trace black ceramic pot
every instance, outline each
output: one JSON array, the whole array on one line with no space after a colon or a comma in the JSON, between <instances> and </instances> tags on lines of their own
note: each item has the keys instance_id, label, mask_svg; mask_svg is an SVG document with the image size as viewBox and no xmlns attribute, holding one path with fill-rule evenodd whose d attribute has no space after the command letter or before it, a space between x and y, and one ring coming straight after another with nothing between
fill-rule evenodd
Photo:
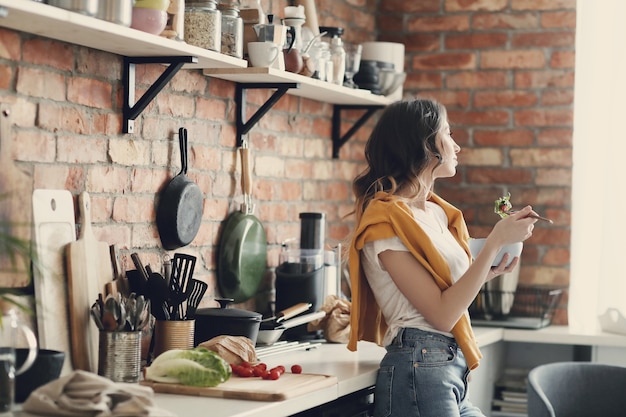
<instances>
[{"instance_id":1,"label":"black ceramic pot","mask_svg":"<svg viewBox=\"0 0 626 417\"><path fill-rule=\"evenodd\" d=\"M15 403L23 403L34 390L60 377L65 358L65 353L60 351L40 349L32 366L23 373L16 376L15 383ZM19 368L24 362L28 355L28 349L16 348L16 367Z\"/></svg>"},{"instance_id":2,"label":"black ceramic pot","mask_svg":"<svg viewBox=\"0 0 626 417\"><path fill-rule=\"evenodd\" d=\"M228 305L233 299L217 299L221 306L214 308L202 308L197 310L195 315L194 346L220 335L239 336L244 336L250 339L255 345L259 330L262 316L260 313L234 308L228 308Z\"/></svg>"}]
</instances>

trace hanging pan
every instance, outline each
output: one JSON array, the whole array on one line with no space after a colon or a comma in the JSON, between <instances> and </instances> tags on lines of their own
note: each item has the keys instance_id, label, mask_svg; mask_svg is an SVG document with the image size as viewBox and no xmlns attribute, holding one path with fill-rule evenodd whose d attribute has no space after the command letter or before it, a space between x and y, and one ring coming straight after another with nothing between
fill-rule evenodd
<instances>
[{"instance_id":1,"label":"hanging pan","mask_svg":"<svg viewBox=\"0 0 626 417\"><path fill-rule=\"evenodd\" d=\"M267 268L267 240L265 231L260 221L252 214L254 210L251 194L251 175L249 163L249 148L245 139L239 149L242 167L241 183L244 201L239 212L232 212L225 221L220 239L217 263L218 275L218 286L223 297L234 299L235 304L248 300L256 294Z\"/></svg>"},{"instance_id":2,"label":"hanging pan","mask_svg":"<svg viewBox=\"0 0 626 417\"><path fill-rule=\"evenodd\" d=\"M162 244L166 250L173 250L187 245L193 241L199 229L202 217L203 205L203 195L197 184L186 175L188 167L188 145L187 132L186 128L179 128L179 140L181 159L181 170L167 185L161 192L156 214L156 222Z\"/></svg>"}]
</instances>

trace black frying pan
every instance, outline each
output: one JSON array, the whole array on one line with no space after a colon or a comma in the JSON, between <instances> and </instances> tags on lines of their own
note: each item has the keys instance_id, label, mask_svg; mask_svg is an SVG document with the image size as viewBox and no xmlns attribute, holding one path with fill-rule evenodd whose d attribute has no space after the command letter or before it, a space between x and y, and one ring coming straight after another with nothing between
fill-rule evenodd
<instances>
[{"instance_id":1,"label":"black frying pan","mask_svg":"<svg viewBox=\"0 0 626 417\"><path fill-rule=\"evenodd\" d=\"M186 128L179 128L179 140L181 159L181 170L161 192L156 214L157 226L163 247L168 250L176 249L187 245L193 241L199 229L202 217L203 205L203 195L197 184L187 177L188 161L188 145L187 132Z\"/></svg>"}]
</instances>

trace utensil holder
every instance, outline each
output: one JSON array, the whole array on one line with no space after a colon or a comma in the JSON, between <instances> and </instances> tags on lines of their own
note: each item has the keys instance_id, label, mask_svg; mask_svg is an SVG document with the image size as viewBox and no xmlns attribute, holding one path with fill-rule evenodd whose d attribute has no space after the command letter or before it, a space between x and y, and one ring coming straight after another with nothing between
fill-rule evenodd
<instances>
[{"instance_id":1,"label":"utensil holder","mask_svg":"<svg viewBox=\"0 0 626 417\"><path fill-rule=\"evenodd\" d=\"M175 349L191 349L194 345L194 338L195 320L156 320L153 337L155 338L153 358L157 357L162 353L168 350Z\"/></svg>"},{"instance_id":2,"label":"utensil holder","mask_svg":"<svg viewBox=\"0 0 626 417\"><path fill-rule=\"evenodd\" d=\"M141 331L127 332L115 332L101 331L99 334L99 351L98 374L107 378L115 382L123 382L134 383L139 382L141 365Z\"/></svg>"}]
</instances>

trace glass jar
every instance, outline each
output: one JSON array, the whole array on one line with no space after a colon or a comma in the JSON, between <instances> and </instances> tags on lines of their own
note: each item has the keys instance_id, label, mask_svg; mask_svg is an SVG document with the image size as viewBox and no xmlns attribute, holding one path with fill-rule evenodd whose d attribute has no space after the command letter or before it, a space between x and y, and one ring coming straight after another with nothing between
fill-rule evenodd
<instances>
[{"instance_id":1,"label":"glass jar","mask_svg":"<svg viewBox=\"0 0 626 417\"><path fill-rule=\"evenodd\" d=\"M184 38L188 44L219 52L221 47L221 13L217 8L217 3L213 0L191 0L186 3L184 25L185 29Z\"/></svg>"},{"instance_id":2,"label":"glass jar","mask_svg":"<svg viewBox=\"0 0 626 417\"><path fill-rule=\"evenodd\" d=\"M341 38L338 36L334 36L331 40L330 50L331 58L333 63L332 78L332 83L339 85L343 85L345 72L345 50L344 50Z\"/></svg>"},{"instance_id":3,"label":"glass jar","mask_svg":"<svg viewBox=\"0 0 626 417\"><path fill-rule=\"evenodd\" d=\"M219 5L219 9L221 12L221 53L239 58L243 58L243 21L240 15L238 0L222 0Z\"/></svg>"}]
</instances>

